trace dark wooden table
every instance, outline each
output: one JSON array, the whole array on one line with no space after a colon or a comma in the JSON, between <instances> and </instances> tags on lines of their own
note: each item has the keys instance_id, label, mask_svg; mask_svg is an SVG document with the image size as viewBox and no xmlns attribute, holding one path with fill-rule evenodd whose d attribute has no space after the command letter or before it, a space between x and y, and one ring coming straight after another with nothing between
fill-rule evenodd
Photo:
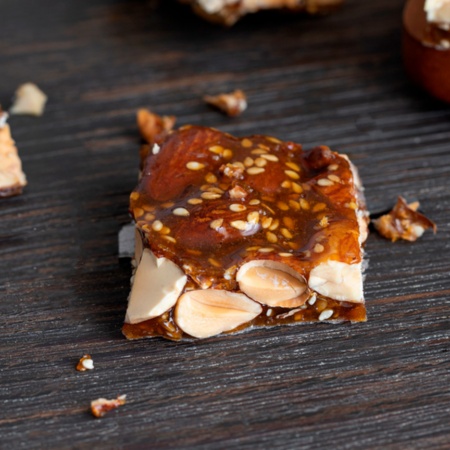
<instances>
[{"instance_id":1,"label":"dark wooden table","mask_svg":"<svg viewBox=\"0 0 450 450\"><path fill-rule=\"evenodd\" d=\"M12 117L10 121L30 183L22 196L0 201L0 448L10 448L301 449L450 449L449 340L450 248L450 107L435 101L412 86L404 75L400 57L402 0L350 1L338 14L320 19L269 13L247 18L230 30L209 25L172 1L78 0L0 0L0 101L6 109L18 84L33 80L50 96L44 117ZM427 233L418 243L391 243L371 234L367 246L369 265L365 286L370 321L361 325L312 325L258 330L237 336L219 337L196 343L173 343L163 340L125 341L120 330L126 307L130 273L129 261L117 259L117 232L128 221L127 198L136 181L139 143L134 118L137 107L148 106L160 113L177 115L180 123L208 124L238 135L262 132L311 145L325 143L350 155L361 171L370 210L377 212L392 206L398 194L421 201L423 210L438 223L438 234ZM227 119L201 103L201 95L242 88L249 94L249 110L239 119ZM114 396L127 393L128 404L101 419L94 419L87 410L91 399ZM86 352L93 355L96 370L82 374L74 370L75 363Z\"/></svg>"}]
</instances>

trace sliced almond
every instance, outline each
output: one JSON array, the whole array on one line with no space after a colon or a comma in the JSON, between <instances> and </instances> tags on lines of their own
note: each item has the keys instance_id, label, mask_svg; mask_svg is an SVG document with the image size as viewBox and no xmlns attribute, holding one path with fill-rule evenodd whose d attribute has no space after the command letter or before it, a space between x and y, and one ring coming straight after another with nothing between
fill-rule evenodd
<instances>
[{"instance_id":1,"label":"sliced almond","mask_svg":"<svg viewBox=\"0 0 450 450\"><path fill-rule=\"evenodd\" d=\"M359 303L364 303L363 292L362 274L361 263L355 264L348 264L337 261L328 261L319 264L311 271L308 284L310 288L318 293L335 300Z\"/></svg>"},{"instance_id":2,"label":"sliced almond","mask_svg":"<svg viewBox=\"0 0 450 450\"><path fill-rule=\"evenodd\" d=\"M175 311L175 320L180 328L186 333L197 338L205 338L232 330L239 326L252 320L262 312L261 306L244 295L222 290L205 289L189 291L183 294L178 301Z\"/></svg>"},{"instance_id":3,"label":"sliced almond","mask_svg":"<svg viewBox=\"0 0 450 450\"><path fill-rule=\"evenodd\" d=\"M238 272L236 278L239 284L240 289L251 298L265 305L276 307L294 308L303 305L306 301L308 297L307 292L307 284L305 279L293 269L284 263L270 260L254 260L243 265Z\"/></svg>"},{"instance_id":4,"label":"sliced almond","mask_svg":"<svg viewBox=\"0 0 450 450\"><path fill-rule=\"evenodd\" d=\"M156 258L154 254L148 249L144 249L142 255L141 259L135 274L132 288L129 299L125 322L133 324L141 322L161 315L174 306L186 283L187 278L183 271L174 263L166 258Z\"/></svg>"}]
</instances>

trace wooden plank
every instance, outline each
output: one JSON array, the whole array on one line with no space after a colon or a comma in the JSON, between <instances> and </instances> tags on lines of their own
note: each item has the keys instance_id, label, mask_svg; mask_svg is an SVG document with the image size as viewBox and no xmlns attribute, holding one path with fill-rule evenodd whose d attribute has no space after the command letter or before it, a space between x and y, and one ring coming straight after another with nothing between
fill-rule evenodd
<instances>
[{"instance_id":1,"label":"wooden plank","mask_svg":"<svg viewBox=\"0 0 450 450\"><path fill-rule=\"evenodd\" d=\"M23 196L0 201L0 346L0 431L2 448L181 448L436 449L447 448L450 440L448 329L450 251L450 109L418 91L404 76L400 52L400 18L403 1L348 2L338 14L322 18L267 13L247 18L229 30L207 24L174 2L86 0L70 1L43 0L39 2L4 0L1 5L0 30L1 103L8 108L12 92L20 82L35 81L50 97L43 118L12 117L10 121L30 183ZM128 263L117 259L117 231L128 219L127 198L136 181L138 140L133 113L142 105L179 117L179 124L196 123L214 126L239 135L263 132L312 146L323 142L350 155L360 169L370 210L381 211L391 206L399 194L421 201L423 210L438 223L438 235L427 234L415 244L388 242L375 235L369 236L366 287L369 317L367 324L332 326L323 324L262 330L195 343L174 344L160 339L128 342L120 334L131 272ZM201 95L241 87L249 96L249 110L238 119L225 118L201 103ZM90 399L112 397L127 393L129 403L99 421L87 413ZM84 353L94 355L94 372L78 373L73 367Z\"/></svg>"}]
</instances>

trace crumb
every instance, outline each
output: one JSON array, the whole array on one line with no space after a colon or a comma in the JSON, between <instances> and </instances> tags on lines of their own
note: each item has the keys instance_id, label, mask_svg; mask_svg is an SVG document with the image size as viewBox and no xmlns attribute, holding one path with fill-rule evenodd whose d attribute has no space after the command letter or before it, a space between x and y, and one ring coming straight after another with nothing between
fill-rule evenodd
<instances>
[{"instance_id":1,"label":"crumb","mask_svg":"<svg viewBox=\"0 0 450 450\"><path fill-rule=\"evenodd\" d=\"M27 83L22 85L16 90L14 103L10 109L10 114L23 115L30 115L41 116L44 111L45 105L47 101L47 97L34 83Z\"/></svg>"},{"instance_id":2,"label":"crumb","mask_svg":"<svg viewBox=\"0 0 450 450\"><path fill-rule=\"evenodd\" d=\"M109 411L125 404L126 400L126 395L121 395L115 399L109 400L104 398L100 398L91 402L91 406L90 408L93 415L98 418L102 417Z\"/></svg>"},{"instance_id":3,"label":"crumb","mask_svg":"<svg viewBox=\"0 0 450 450\"><path fill-rule=\"evenodd\" d=\"M423 234L426 229L432 228L436 234L437 228L435 223L416 210L419 208L419 202L415 202L407 204L404 198L399 195L397 203L391 211L377 219L373 220L373 224L380 235L394 242L400 239L411 241L416 241Z\"/></svg>"},{"instance_id":4,"label":"crumb","mask_svg":"<svg viewBox=\"0 0 450 450\"><path fill-rule=\"evenodd\" d=\"M92 359L90 355L86 353L79 361L76 367L76 370L81 371L85 371L94 369L94 364Z\"/></svg>"},{"instance_id":5,"label":"crumb","mask_svg":"<svg viewBox=\"0 0 450 450\"><path fill-rule=\"evenodd\" d=\"M208 95L204 96L204 101L209 104L217 108L229 116L232 117L240 115L247 107L247 99L245 93L241 90L235 90L234 92L221 94L214 96L210 96Z\"/></svg>"}]
</instances>

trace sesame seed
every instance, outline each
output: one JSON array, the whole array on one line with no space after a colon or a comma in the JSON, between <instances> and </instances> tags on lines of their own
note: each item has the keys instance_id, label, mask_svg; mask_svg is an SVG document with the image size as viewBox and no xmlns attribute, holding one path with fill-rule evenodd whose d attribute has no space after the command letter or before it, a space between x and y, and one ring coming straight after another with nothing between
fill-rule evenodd
<instances>
[{"instance_id":1,"label":"sesame seed","mask_svg":"<svg viewBox=\"0 0 450 450\"><path fill-rule=\"evenodd\" d=\"M156 142L153 146L152 150L152 154L155 155L159 153L160 151L160 147Z\"/></svg>"},{"instance_id":2,"label":"sesame seed","mask_svg":"<svg viewBox=\"0 0 450 450\"><path fill-rule=\"evenodd\" d=\"M284 202L281 201L277 202L277 207L283 211L285 211L289 210L289 206Z\"/></svg>"},{"instance_id":3,"label":"sesame seed","mask_svg":"<svg viewBox=\"0 0 450 450\"><path fill-rule=\"evenodd\" d=\"M247 209L245 205L239 204L234 203L229 206L229 209L234 212L239 212L243 211Z\"/></svg>"},{"instance_id":4,"label":"sesame seed","mask_svg":"<svg viewBox=\"0 0 450 450\"><path fill-rule=\"evenodd\" d=\"M130 195L130 199L133 200L137 200L139 197L139 193L137 192L132 192Z\"/></svg>"},{"instance_id":5,"label":"sesame seed","mask_svg":"<svg viewBox=\"0 0 450 450\"><path fill-rule=\"evenodd\" d=\"M254 164L254 160L250 157L246 157L244 160L244 166L249 167L250 167Z\"/></svg>"},{"instance_id":6,"label":"sesame seed","mask_svg":"<svg viewBox=\"0 0 450 450\"><path fill-rule=\"evenodd\" d=\"M259 212L255 211L253 211L247 215L247 221L255 224L259 222L260 215Z\"/></svg>"},{"instance_id":7,"label":"sesame seed","mask_svg":"<svg viewBox=\"0 0 450 450\"><path fill-rule=\"evenodd\" d=\"M191 161L187 163L186 166L189 170L191 170L195 171L203 169L206 166L202 163L200 163L196 161Z\"/></svg>"},{"instance_id":8,"label":"sesame seed","mask_svg":"<svg viewBox=\"0 0 450 450\"><path fill-rule=\"evenodd\" d=\"M250 167L252 168L248 168L246 172L250 175L255 175L263 173L265 170L264 168L254 167Z\"/></svg>"},{"instance_id":9,"label":"sesame seed","mask_svg":"<svg viewBox=\"0 0 450 450\"><path fill-rule=\"evenodd\" d=\"M150 213L146 213L144 217L145 220L148 221L153 221L155 219L155 215Z\"/></svg>"},{"instance_id":10,"label":"sesame seed","mask_svg":"<svg viewBox=\"0 0 450 450\"><path fill-rule=\"evenodd\" d=\"M242 146L248 148L253 146L253 145L252 141L246 138L244 138L241 143Z\"/></svg>"},{"instance_id":11,"label":"sesame seed","mask_svg":"<svg viewBox=\"0 0 450 450\"><path fill-rule=\"evenodd\" d=\"M255 161L255 165L258 167L263 167L267 165L267 160L261 157L258 157Z\"/></svg>"},{"instance_id":12,"label":"sesame seed","mask_svg":"<svg viewBox=\"0 0 450 450\"><path fill-rule=\"evenodd\" d=\"M203 192L201 195L202 198L206 200L212 200L217 199L221 197L221 194L216 193L212 192Z\"/></svg>"},{"instance_id":13,"label":"sesame seed","mask_svg":"<svg viewBox=\"0 0 450 450\"><path fill-rule=\"evenodd\" d=\"M328 166L328 170L333 171L337 170L338 169L338 165L337 164L333 164Z\"/></svg>"},{"instance_id":14,"label":"sesame seed","mask_svg":"<svg viewBox=\"0 0 450 450\"><path fill-rule=\"evenodd\" d=\"M300 203L296 201L292 200L289 200L289 205L292 209L296 211L300 210Z\"/></svg>"},{"instance_id":15,"label":"sesame seed","mask_svg":"<svg viewBox=\"0 0 450 450\"><path fill-rule=\"evenodd\" d=\"M294 229L295 225L293 219L291 217L285 216L282 220L286 227L291 228L289 229Z\"/></svg>"},{"instance_id":16,"label":"sesame seed","mask_svg":"<svg viewBox=\"0 0 450 450\"><path fill-rule=\"evenodd\" d=\"M242 220L238 220L230 222L230 224L232 227L237 229L241 231L245 231L247 228L247 222Z\"/></svg>"},{"instance_id":17,"label":"sesame seed","mask_svg":"<svg viewBox=\"0 0 450 450\"><path fill-rule=\"evenodd\" d=\"M272 214L275 215L275 211L270 207L266 204L264 203L260 204Z\"/></svg>"},{"instance_id":18,"label":"sesame seed","mask_svg":"<svg viewBox=\"0 0 450 450\"><path fill-rule=\"evenodd\" d=\"M176 239L171 236L165 235L163 236L162 237L162 238L172 243L176 243Z\"/></svg>"},{"instance_id":19,"label":"sesame seed","mask_svg":"<svg viewBox=\"0 0 450 450\"><path fill-rule=\"evenodd\" d=\"M270 137L266 137L266 139L274 143L280 144L283 142L278 139L274 137L272 137L268 136Z\"/></svg>"},{"instance_id":20,"label":"sesame seed","mask_svg":"<svg viewBox=\"0 0 450 450\"><path fill-rule=\"evenodd\" d=\"M261 247L257 246L254 246L246 248L247 253L248 252L251 252L259 249Z\"/></svg>"},{"instance_id":21,"label":"sesame seed","mask_svg":"<svg viewBox=\"0 0 450 450\"><path fill-rule=\"evenodd\" d=\"M267 160L272 162L276 162L279 161L278 157L274 155L270 154L261 154L261 157Z\"/></svg>"},{"instance_id":22,"label":"sesame seed","mask_svg":"<svg viewBox=\"0 0 450 450\"><path fill-rule=\"evenodd\" d=\"M268 151L261 148L257 148L259 149L255 149L251 151L251 154L258 155L262 155L268 153L266 152Z\"/></svg>"},{"instance_id":23,"label":"sesame seed","mask_svg":"<svg viewBox=\"0 0 450 450\"><path fill-rule=\"evenodd\" d=\"M280 231L283 236L287 239L292 239L293 236L291 232L286 228L281 228L281 230Z\"/></svg>"},{"instance_id":24,"label":"sesame seed","mask_svg":"<svg viewBox=\"0 0 450 450\"><path fill-rule=\"evenodd\" d=\"M266 312L266 316L270 317L270 315L271 317L273 312L272 308L269 308Z\"/></svg>"},{"instance_id":25,"label":"sesame seed","mask_svg":"<svg viewBox=\"0 0 450 450\"><path fill-rule=\"evenodd\" d=\"M177 216L189 216L190 214L188 210L180 207L173 210L173 214Z\"/></svg>"},{"instance_id":26,"label":"sesame seed","mask_svg":"<svg viewBox=\"0 0 450 450\"><path fill-rule=\"evenodd\" d=\"M317 295L316 294L312 294L312 296L307 300L308 304L313 305L314 305L317 299Z\"/></svg>"},{"instance_id":27,"label":"sesame seed","mask_svg":"<svg viewBox=\"0 0 450 450\"><path fill-rule=\"evenodd\" d=\"M174 202L164 202L166 203L162 203L161 206L164 208L171 208L174 204Z\"/></svg>"},{"instance_id":28,"label":"sesame seed","mask_svg":"<svg viewBox=\"0 0 450 450\"><path fill-rule=\"evenodd\" d=\"M231 159L233 156L233 152L229 149L225 149L223 152L222 156L226 159Z\"/></svg>"},{"instance_id":29,"label":"sesame seed","mask_svg":"<svg viewBox=\"0 0 450 450\"><path fill-rule=\"evenodd\" d=\"M219 229L222 225L223 223L223 219L216 219L210 222L210 228L215 230Z\"/></svg>"},{"instance_id":30,"label":"sesame seed","mask_svg":"<svg viewBox=\"0 0 450 450\"><path fill-rule=\"evenodd\" d=\"M293 255L292 253L282 252L277 253L280 255L278 256L287 257L292 257Z\"/></svg>"},{"instance_id":31,"label":"sesame seed","mask_svg":"<svg viewBox=\"0 0 450 450\"><path fill-rule=\"evenodd\" d=\"M330 309L324 309L319 316L318 320L321 321L327 320L331 318L334 313L334 311Z\"/></svg>"},{"instance_id":32,"label":"sesame seed","mask_svg":"<svg viewBox=\"0 0 450 450\"><path fill-rule=\"evenodd\" d=\"M310 205L309 205L308 201L302 198L301 198L299 202L300 202L300 205L303 210L308 210L310 209Z\"/></svg>"},{"instance_id":33,"label":"sesame seed","mask_svg":"<svg viewBox=\"0 0 450 450\"><path fill-rule=\"evenodd\" d=\"M161 231L163 227L164 226L162 222L158 220L156 220L152 225L152 229L157 232Z\"/></svg>"},{"instance_id":34,"label":"sesame seed","mask_svg":"<svg viewBox=\"0 0 450 450\"><path fill-rule=\"evenodd\" d=\"M346 206L349 208L355 210L357 209L357 204L355 202L351 202Z\"/></svg>"},{"instance_id":35,"label":"sesame seed","mask_svg":"<svg viewBox=\"0 0 450 450\"><path fill-rule=\"evenodd\" d=\"M244 170L245 168L244 164L243 163L239 161L236 161L232 163L232 165L235 169L236 168Z\"/></svg>"},{"instance_id":36,"label":"sesame seed","mask_svg":"<svg viewBox=\"0 0 450 450\"><path fill-rule=\"evenodd\" d=\"M169 227L165 226L163 226L163 227L160 231L161 234L165 235L170 234L171 231Z\"/></svg>"},{"instance_id":37,"label":"sesame seed","mask_svg":"<svg viewBox=\"0 0 450 450\"><path fill-rule=\"evenodd\" d=\"M337 175L331 174L327 176L327 178L332 181L336 182L340 182L341 180Z\"/></svg>"},{"instance_id":38,"label":"sesame seed","mask_svg":"<svg viewBox=\"0 0 450 450\"><path fill-rule=\"evenodd\" d=\"M277 236L273 233L269 231L269 232L266 233L266 237L269 242L272 243L276 243L278 241Z\"/></svg>"},{"instance_id":39,"label":"sesame seed","mask_svg":"<svg viewBox=\"0 0 450 450\"><path fill-rule=\"evenodd\" d=\"M260 248L259 247L258 252L265 253L269 253L274 251L274 249L272 248L266 247L268 248Z\"/></svg>"},{"instance_id":40,"label":"sesame seed","mask_svg":"<svg viewBox=\"0 0 450 450\"><path fill-rule=\"evenodd\" d=\"M292 170L285 170L284 173L289 177L295 180L299 179L300 177L297 172L296 172Z\"/></svg>"},{"instance_id":41,"label":"sesame seed","mask_svg":"<svg viewBox=\"0 0 450 450\"><path fill-rule=\"evenodd\" d=\"M217 181L217 177L212 173L208 173L205 177L205 181L207 181L209 183L216 183Z\"/></svg>"},{"instance_id":42,"label":"sesame seed","mask_svg":"<svg viewBox=\"0 0 450 450\"><path fill-rule=\"evenodd\" d=\"M319 179L317 182L318 185L323 186L332 186L334 184L333 181L326 179Z\"/></svg>"},{"instance_id":43,"label":"sesame seed","mask_svg":"<svg viewBox=\"0 0 450 450\"><path fill-rule=\"evenodd\" d=\"M277 219L275 219L271 225L270 224L269 230L273 231L277 229L279 225L279 220Z\"/></svg>"},{"instance_id":44,"label":"sesame seed","mask_svg":"<svg viewBox=\"0 0 450 450\"><path fill-rule=\"evenodd\" d=\"M253 199L249 201L249 205L256 205L260 204L260 200L257 199Z\"/></svg>"},{"instance_id":45,"label":"sesame seed","mask_svg":"<svg viewBox=\"0 0 450 450\"><path fill-rule=\"evenodd\" d=\"M268 217L263 217L262 221L262 225L263 229L265 229L269 228L272 223L273 219L274 218Z\"/></svg>"},{"instance_id":46,"label":"sesame seed","mask_svg":"<svg viewBox=\"0 0 450 450\"><path fill-rule=\"evenodd\" d=\"M224 150L222 146L215 145L215 146L210 147L208 150L213 153L216 154L221 155Z\"/></svg>"},{"instance_id":47,"label":"sesame seed","mask_svg":"<svg viewBox=\"0 0 450 450\"><path fill-rule=\"evenodd\" d=\"M318 203L312 208L313 212L318 212L324 210L326 208L326 204L324 203Z\"/></svg>"},{"instance_id":48,"label":"sesame seed","mask_svg":"<svg viewBox=\"0 0 450 450\"><path fill-rule=\"evenodd\" d=\"M292 182L288 180L286 180L281 183L281 187L284 188L288 189L292 187Z\"/></svg>"},{"instance_id":49,"label":"sesame seed","mask_svg":"<svg viewBox=\"0 0 450 450\"><path fill-rule=\"evenodd\" d=\"M213 258L209 258L208 261L210 264L216 267L221 267L221 266L220 262L219 262Z\"/></svg>"},{"instance_id":50,"label":"sesame seed","mask_svg":"<svg viewBox=\"0 0 450 450\"><path fill-rule=\"evenodd\" d=\"M207 191L210 192L216 193L219 194L223 194L224 192L223 190L217 187L213 186L209 187L208 187Z\"/></svg>"},{"instance_id":51,"label":"sesame seed","mask_svg":"<svg viewBox=\"0 0 450 450\"><path fill-rule=\"evenodd\" d=\"M318 243L314 246L314 249L313 249L315 253L320 253L324 251L324 246L322 244Z\"/></svg>"},{"instance_id":52,"label":"sesame seed","mask_svg":"<svg viewBox=\"0 0 450 450\"><path fill-rule=\"evenodd\" d=\"M301 169L300 168L296 163L289 161L284 164L287 166L291 169L297 172L300 172Z\"/></svg>"},{"instance_id":53,"label":"sesame seed","mask_svg":"<svg viewBox=\"0 0 450 450\"><path fill-rule=\"evenodd\" d=\"M151 205L143 205L142 208L146 211L153 212L155 209L155 207Z\"/></svg>"},{"instance_id":54,"label":"sesame seed","mask_svg":"<svg viewBox=\"0 0 450 450\"><path fill-rule=\"evenodd\" d=\"M195 205L200 204L204 201L202 199L198 198L194 198L190 199L186 202L192 205Z\"/></svg>"},{"instance_id":55,"label":"sesame seed","mask_svg":"<svg viewBox=\"0 0 450 450\"><path fill-rule=\"evenodd\" d=\"M301 185L295 182L292 182L292 189L294 192L299 194L303 192L303 189Z\"/></svg>"}]
</instances>

